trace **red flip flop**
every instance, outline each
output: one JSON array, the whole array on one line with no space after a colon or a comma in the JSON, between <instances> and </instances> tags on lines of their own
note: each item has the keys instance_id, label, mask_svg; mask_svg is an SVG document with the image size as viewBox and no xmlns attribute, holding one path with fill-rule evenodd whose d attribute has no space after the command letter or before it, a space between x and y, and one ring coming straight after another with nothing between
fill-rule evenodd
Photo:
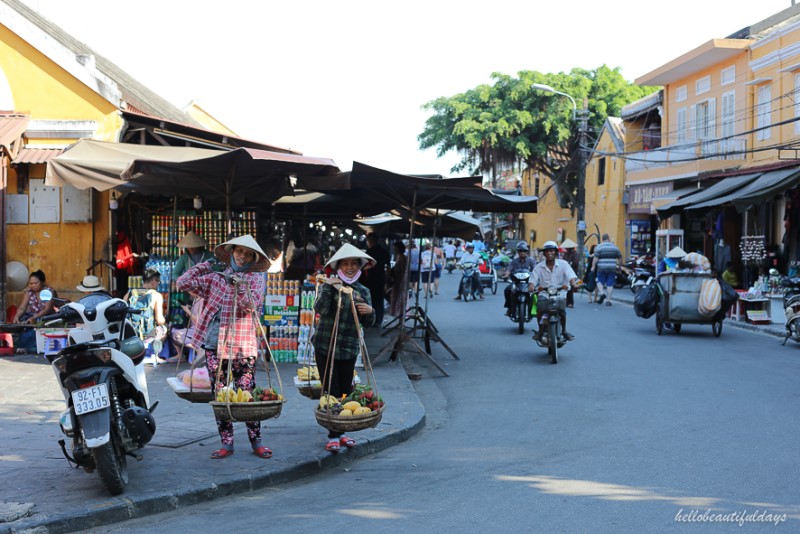
<instances>
[{"instance_id":1,"label":"red flip flop","mask_svg":"<svg viewBox=\"0 0 800 534\"><path fill-rule=\"evenodd\" d=\"M221 459L234 454L234 450L222 448L212 452L211 457L213 459Z\"/></svg>"},{"instance_id":2,"label":"red flip flop","mask_svg":"<svg viewBox=\"0 0 800 534\"><path fill-rule=\"evenodd\" d=\"M353 447L356 443L355 440L347 436L341 436L340 440L340 444L349 448Z\"/></svg>"},{"instance_id":3,"label":"red flip flop","mask_svg":"<svg viewBox=\"0 0 800 534\"><path fill-rule=\"evenodd\" d=\"M326 451L330 452L334 452L338 453L341 450L339 440L330 440L326 445L325 447Z\"/></svg>"},{"instance_id":4,"label":"red flip flop","mask_svg":"<svg viewBox=\"0 0 800 534\"><path fill-rule=\"evenodd\" d=\"M258 447L253 449L253 453L261 458L266 459L268 459L272 457L272 451L268 448L264 446L260 446Z\"/></svg>"}]
</instances>

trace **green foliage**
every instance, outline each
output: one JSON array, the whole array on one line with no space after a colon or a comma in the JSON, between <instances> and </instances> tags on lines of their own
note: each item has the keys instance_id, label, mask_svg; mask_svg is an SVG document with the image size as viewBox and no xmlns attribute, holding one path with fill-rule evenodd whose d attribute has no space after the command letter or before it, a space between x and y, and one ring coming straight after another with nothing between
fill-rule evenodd
<instances>
[{"instance_id":1,"label":"green foliage","mask_svg":"<svg viewBox=\"0 0 800 534\"><path fill-rule=\"evenodd\" d=\"M573 118L573 105L567 97L531 89L533 83L545 84L574 98L580 110L586 98L590 114L588 125L590 144L609 116L619 116L622 107L656 90L650 87L640 87L625 81L617 68L612 69L604 65L594 70L574 69L568 73L545 74L534 71L522 71L515 77L499 73L492 73L493 84L480 86L450 97L441 97L425 104L422 109L431 112L423 131L417 138L421 149L435 148L439 157L454 149L461 155L461 160L450 172L490 172L494 176L517 162L544 173L564 186L567 196L572 196L574 189L567 164L575 158L577 144L577 126Z\"/></svg>"}]
</instances>

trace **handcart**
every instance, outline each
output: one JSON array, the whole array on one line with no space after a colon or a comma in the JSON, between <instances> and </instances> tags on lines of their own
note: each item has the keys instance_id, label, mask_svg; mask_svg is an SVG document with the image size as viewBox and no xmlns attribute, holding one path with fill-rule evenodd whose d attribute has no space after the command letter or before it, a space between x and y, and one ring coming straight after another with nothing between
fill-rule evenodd
<instances>
[{"instance_id":1,"label":"handcart","mask_svg":"<svg viewBox=\"0 0 800 534\"><path fill-rule=\"evenodd\" d=\"M710 316L701 314L698 310L698 306L702 285L705 280L717 278L712 274L708 273L684 272L667 272L659 275L658 279L659 297L658 307L655 315L657 334L661 335L666 325L670 324L675 333L680 333L683 324L710 324L715 337L720 337L722 330L722 323L726 314L721 310Z\"/></svg>"}]
</instances>

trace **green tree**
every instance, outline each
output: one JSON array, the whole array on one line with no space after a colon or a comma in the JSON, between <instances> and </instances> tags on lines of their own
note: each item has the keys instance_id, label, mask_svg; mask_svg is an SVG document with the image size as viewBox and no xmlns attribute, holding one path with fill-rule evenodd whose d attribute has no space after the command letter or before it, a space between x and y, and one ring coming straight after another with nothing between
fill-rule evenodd
<instances>
[{"instance_id":1,"label":"green tree","mask_svg":"<svg viewBox=\"0 0 800 534\"><path fill-rule=\"evenodd\" d=\"M546 74L534 71L522 71L515 77L497 73L492 73L493 85L482 85L450 97L441 97L425 104L422 108L431 113L418 140L421 149L435 148L439 157L452 150L458 151L462 159L450 172L488 173L493 178L501 171L516 165L535 170L551 179L564 205L575 204L577 184L576 173L578 161L577 131L571 102L567 98L531 89L533 83L545 84L574 98L580 109L585 98L589 111L589 139L595 138L608 116L618 116L623 106L653 92L656 88L635 86L624 79L617 68L611 69L605 65L593 70L573 69L568 73Z\"/></svg>"}]
</instances>

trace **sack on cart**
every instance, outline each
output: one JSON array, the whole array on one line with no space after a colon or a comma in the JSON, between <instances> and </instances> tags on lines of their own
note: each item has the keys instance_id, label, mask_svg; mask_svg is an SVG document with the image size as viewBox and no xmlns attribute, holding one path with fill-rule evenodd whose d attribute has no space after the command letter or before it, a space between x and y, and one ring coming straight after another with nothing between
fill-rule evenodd
<instances>
[{"instance_id":1,"label":"sack on cart","mask_svg":"<svg viewBox=\"0 0 800 534\"><path fill-rule=\"evenodd\" d=\"M733 286L723 280L719 280L721 292L721 312L726 313L734 305L739 298L739 294L733 287Z\"/></svg>"},{"instance_id":2,"label":"sack on cart","mask_svg":"<svg viewBox=\"0 0 800 534\"><path fill-rule=\"evenodd\" d=\"M709 317L718 312L721 308L721 288L718 280L713 278L702 281L700 293L698 301L698 312L702 315Z\"/></svg>"},{"instance_id":3,"label":"sack on cart","mask_svg":"<svg viewBox=\"0 0 800 534\"><path fill-rule=\"evenodd\" d=\"M657 280L652 280L650 283L640 289L636 294L634 298L634 310L637 316L645 319L649 318L655 314L658 306L659 296L657 284Z\"/></svg>"}]
</instances>

